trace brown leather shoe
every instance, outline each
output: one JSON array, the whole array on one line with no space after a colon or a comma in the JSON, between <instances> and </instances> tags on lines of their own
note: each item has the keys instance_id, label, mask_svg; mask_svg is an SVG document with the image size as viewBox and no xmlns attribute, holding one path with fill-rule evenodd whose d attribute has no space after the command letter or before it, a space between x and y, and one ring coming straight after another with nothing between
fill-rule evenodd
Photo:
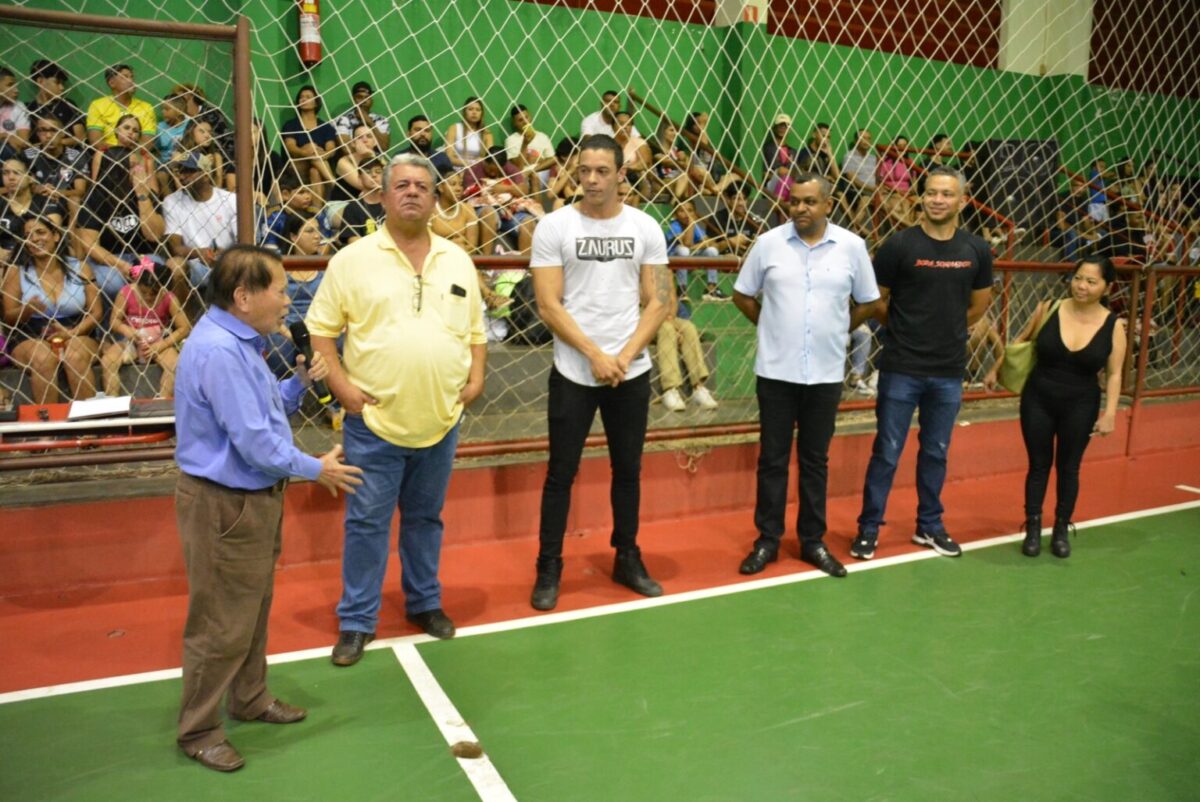
<instances>
[{"instance_id":1,"label":"brown leather shoe","mask_svg":"<svg viewBox=\"0 0 1200 802\"><path fill-rule=\"evenodd\" d=\"M185 752L188 756L207 768L222 772L230 772L238 770L244 765L245 761L228 740L224 740L214 745L201 749L193 753Z\"/></svg>"},{"instance_id":2,"label":"brown leather shoe","mask_svg":"<svg viewBox=\"0 0 1200 802\"><path fill-rule=\"evenodd\" d=\"M276 698L262 713L253 719L249 719L233 716L239 720L252 720L275 724L288 724L298 722L306 718L307 712L304 708L293 706Z\"/></svg>"}]
</instances>

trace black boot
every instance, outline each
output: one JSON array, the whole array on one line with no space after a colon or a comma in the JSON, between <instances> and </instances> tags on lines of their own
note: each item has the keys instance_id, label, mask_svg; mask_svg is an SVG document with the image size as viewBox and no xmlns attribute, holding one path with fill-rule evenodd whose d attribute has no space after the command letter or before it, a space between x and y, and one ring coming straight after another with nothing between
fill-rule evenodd
<instances>
[{"instance_id":1,"label":"black boot","mask_svg":"<svg viewBox=\"0 0 1200 802\"><path fill-rule=\"evenodd\" d=\"M650 597L657 597L662 595L662 586L649 576L640 556L640 550L636 548L618 551L615 558L612 577L614 581L627 587L642 595Z\"/></svg>"},{"instance_id":2,"label":"black boot","mask_svg":"<svg viewBox=\"0 0 1200 802\"><path fill-rule=\"evenodd\" d=\"M1023 554L1030 557L1035 557L1039 556L1041 549L1041 534L1042 524L1040 515L1031 515L1026 518L1025 523L1025 537L1021 549Z\"/></svg>"},{"instance_id":3,"label":"black boot","mask_svg":"<svg viewBox=\"0 0 1200 802\"><path fill-rule=\"evenodd\" d=\"M1052 532L1051 550L1054 556L1060 558L1066 558L1070 556L1071 550L1069 539L1069 530L1073 528L1068 520L1056 518Z\"/></svg>"},{"instance_id":4,"label":"black boot","mask_svg":"<svg viewBox=\"0 0 1200 802\"><path fill-rule=\"evenodd\" d=\"M531 604L533 608L541 611L552 610L557 605L563 562L561 558L545 558L539 557L537 563L537 576L531 596Z\"/></svg>"}]
</instances>

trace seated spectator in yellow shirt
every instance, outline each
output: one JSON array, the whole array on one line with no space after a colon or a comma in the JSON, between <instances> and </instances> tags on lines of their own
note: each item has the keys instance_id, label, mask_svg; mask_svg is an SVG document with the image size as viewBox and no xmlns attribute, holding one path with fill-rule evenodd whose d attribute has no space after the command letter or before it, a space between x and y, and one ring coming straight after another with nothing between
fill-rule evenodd
<instances>
[{"instance_id":1,"label":"seated spectator in yellow shirt","mask_svg":"<svg viewBox=\"0 0 1200 802\"><path fill-rule=\"evenodd\" d=\"M123 64L105 68L105 79L113 94L107 97L98 98L89 105L87 113L87 128L88 144L95 146L102 142L107 146L117 145L115 133L116 125L123 116L130 114L138 118L144 138L151 139L157 135L157 116L152 104L135 97L137 87L131 66Z\"/></svg>"}]
</instances>

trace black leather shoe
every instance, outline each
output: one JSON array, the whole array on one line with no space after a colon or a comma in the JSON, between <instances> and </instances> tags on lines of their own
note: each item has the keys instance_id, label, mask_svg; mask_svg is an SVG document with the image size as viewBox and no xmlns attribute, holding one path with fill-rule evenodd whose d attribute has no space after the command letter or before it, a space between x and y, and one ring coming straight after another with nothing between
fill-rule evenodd
<instances>
[{"instance_id":1,"label":"black leather shoe","mask_svg":"<svg viewBox=\"0 0 1200 802\"><path fill-rule=\"evenodd\" d=\"M1069 531L1075 527L1068 521L1056 519L1052 530L1051 551L1055 557L1062 558L1068 558L1071 553L1071 546L1069 540Z\"/></svg>"},{"instance_id":2,"label":"black leather shoe","mask_svg":"<svg viewBox=\"0 0 1200 802\"><path fill-rule=\"evenodd\" d=\"M425 611L407 616L407 620L421 628L424 632L438 639L449 639L454 637L456 630L453 623L439 607L431 610Z\"/></svg>"},{"instance_id":3,"label":"black leather shoe","mask_svg":"<svg viewBox=\"0 0 1200 802\"><path fill-rule=\"evenodd\" d=\"M1023 541L1021 549L1023 554L1030 557L1036 557L1040 555L1041 547L1041 531L1042 527L1040 515L1026 517L1025 525L1025 537Z\"/></svg>"},{"instance_id":4,"label":"black leather shoe","mask_svg":"<svg viewBox=\"0 0 1200 802\"><path fill-rule=\"evenodd\" d=\"M304 720L308 712L303 708L291 705L276 698L262 713L255 717L247 718L236 715L232 718L245 721L257 721L274 724L287 724L294 723Z\"/></svg>"},{"instance_id":5,"label":"black leather shoe","mask_svg":"<svg viewBox=\"0 0 1200 802\"><path fill-rule=\"evenodd\" d=\"M762 572L768 564L776 561L778 557L777 549L772 549L762 546L755 546L746 558L741 563L739 569L740 573L746 575L756 574Z\"/></svg>"},{"instance_id":6,"label":"black leather shoe","mask_svg":"<svg viewBox=\"0 0 1200 802\"><path fill-rule=\"evenodd\" d=\"M207 768L222 772L230 772L238 770L243 766L245 761L237 750L226 739L214 745L192 752L184 751L188 756Z\"/></svg>"},{"instance_id":7,"label":"black leather shoe","mask_svg":"<svg viewBox=\"0 0 1200 802\"><path fill-rule=\"evenodd\" d=\"M531 596L531 605L535 610L545 611L554 609L558 599L561 573L563 564L561 558L555 559L548 559L539 558L537 565L537 576Z\"/></svg>"},{"instance_id":8,"label":"black leather shoe","mask_svg":"<svg viewBox=\"0 0 1200 802\"><path fill-rule=\"evenodd\" d=\"M828 575L839 578L847 576L847 572L842 563L832 556L825 545L820 544L802 546L800 558L803 561L813 565Z\"/></svg>"},{"instance_id":9,"label":"black leather shoe","mask_svg":"<svg viewBox=\"0 0 1200 802\"><path fill-rule=\"evenodd\" d=\"M650 577L641 559L639 549L625 551L618 551L615 559L612 577L614 581L629 588L642 595L649 597L657 597L663 594L662 586Z\"/></svg>"},{"instance_id":10,"label":"black leather shoe","mask_svg":"<svg viewBox=\"0 0 1200 802\"><path fill-rule=\"evenodd\" d=\"M332 664L339 666L351 666L358 662L362 657L365 645L373 641L375 637L374 633L368 633L352 631L342 631L332 653Z\"/></svg>"}]
</instances>

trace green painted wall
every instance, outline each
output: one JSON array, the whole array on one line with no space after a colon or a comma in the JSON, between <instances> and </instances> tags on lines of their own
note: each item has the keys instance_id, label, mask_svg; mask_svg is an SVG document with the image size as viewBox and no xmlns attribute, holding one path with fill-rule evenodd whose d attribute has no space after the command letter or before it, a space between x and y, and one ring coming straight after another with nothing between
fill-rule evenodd
<instances>
[{"instance_id":1,"label":"green painted wall","mask_svg":"<svg viewBox=\"0 0 1200 802\"><path fill-rule=\"evenodd\" d=\"M36 90L26 79L31 63L39 57L55 60L72 76L67 94L84 112L92 99L111 93L103 77L104 68L114 64L127 63L132 67L139 83L138 96L157 105L175 83L194 83L202 87L214 102L227 107L232 106L232 51L230 47L193 40L156 37L114 36L0 23L0 62L14 71L22 80L21 99L29 99ZM117 7L111 2L65 2L61 0L31 0L20 5L56 11L70 10L101 15L143 19L162 19L161 3L153 0L123 0ZM171 4L187 16L172 18L184 22L210 22L203 10L204 2Z\"/></svg>"},{"instance_id":2,"label":"green painted wall","mask_svg":"<svg viewBox=\"0 0 1200 802\"><path fill-rule=\"evenodd\" d=\"M364 78L377 87L377 107L389 114L398 130L409 116L422 111L444 132L466 96L481 95L498 140L507 133L507 108L515 101L530 105L540 126L555 138L577 133L579 119L597 108L601 90L631 86L678 119L691 108L712 110L711 134L725 153L758 173L758 153L771 116L780 111L794 116L798 141L815 119L833 124L836 152L843 152L855 127L869 126L881 142L901 132L922 147L935 132L947 131L956 143L985 138L1058 138L1067 164L1079 168L1094 156L1146 158L1156 148L1200 162L1200 103L1090 87L1079 77L1036 77L770 36L759 25L714 28L502 0L398 0L390 4L351 0L327 3L322 25L325 58L311 73L302 69L295 52L296 12L286 0L194 0L169 4L169 13L194 22L231 23L238 12L248 14L254 30L256 110L271 131L292 113L289 100L302 83L313 83L324 92L327 116L347 107L351 83ZM48 32L31 44L33 29L0 25L0 57L22 74L38 53L57 59L78 79L72 93L81 106L106 90L99 73L111 61L129 61L143 81L142 96L157 99L176 81L195 81L228 109L230 61L225 47L183 40L106 37ZM29 6L163 19L168 15L161 0L30 0ZM654 127L655 119L644 113L638 123L644 134Z\"/></svg>"}]
</instances>

